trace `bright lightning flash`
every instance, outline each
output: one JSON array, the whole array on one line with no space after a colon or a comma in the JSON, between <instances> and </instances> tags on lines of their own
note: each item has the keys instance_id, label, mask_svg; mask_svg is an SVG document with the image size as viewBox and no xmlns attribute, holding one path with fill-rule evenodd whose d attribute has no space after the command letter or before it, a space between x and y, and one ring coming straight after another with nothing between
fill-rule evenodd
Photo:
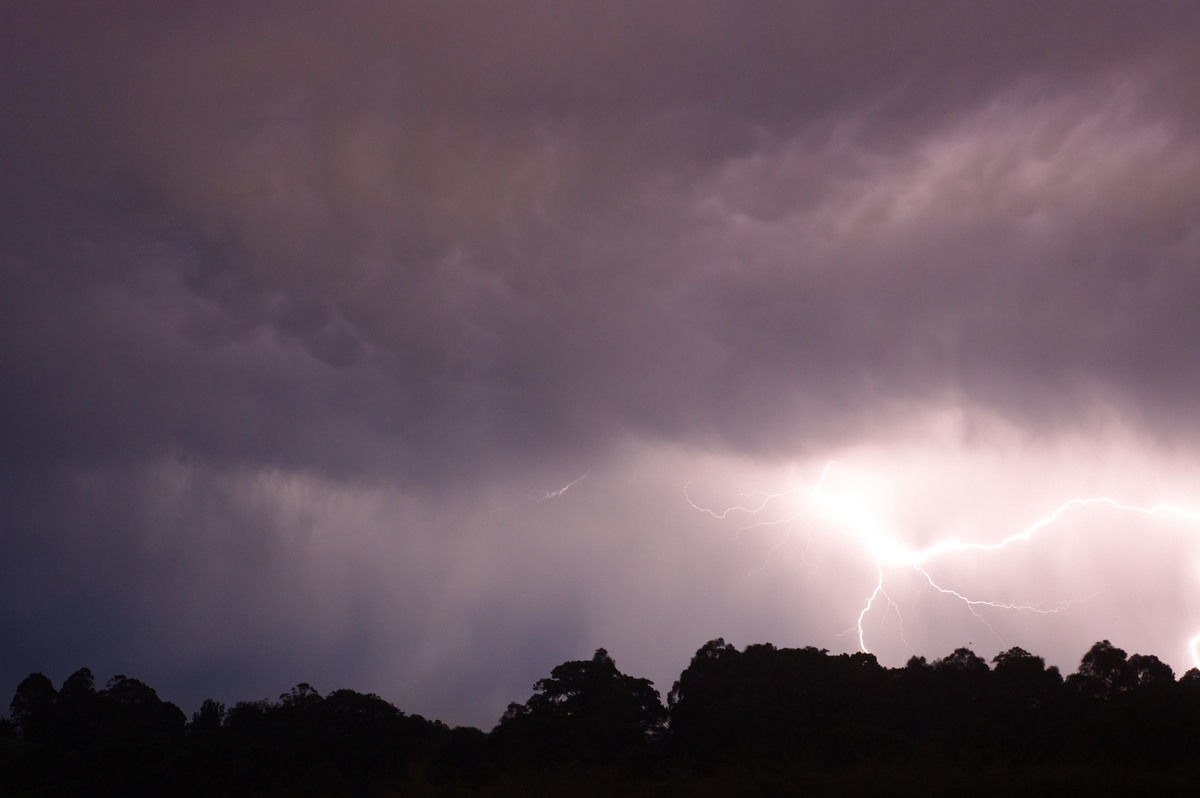
<instances>
[{"instance_id":1,"label":"bright lightning flash","mask_svg":"<svg viewBox=\"0 0 1200 798\"><path fill-rule=\"evenodd\" d=\"M792 539L792 532L801 524L811 529L811 522L818 516L824 517L865 548L874 564L877 577L872 591L864 598L855 623L846 633L856 635L860 651L869 652L864 624L874 609L882 603L901 620L900 639L911 650L903 634L903 621L899 606L886 591L886 572L892 568L906 568L919 575L929 588L960 602L994 635L999 638L980 610L984 608L1043 614L1060 613L1092 597L1029 604L978 599L938 583L930 572L931 563L947 555L974 552L995 552L1051 532L1053 526L1069 513L1088 506L1102 506L1118 512L1155 516L1171 516L1187 522L1200 524L1200 512L1166 504L1144 507L1125 503L1109 497L1072 498L1020 531L990 543L979 543L948 536L920 549L907 545L890 526L871 512L869 502L862 495L833 492L826 487L834 461L828 461L816 481L810 485L778 493L757 492L742 494L743 503L719 511L696 504L684 487L685 498L694 509L721 521L742 515L757 519L738 528L738 533L757 528L781 526L787 532L770 551L768 557ZM1200 637L1199 633L1185 643L1191 666L1200 667ZM794 511L772 514L772 505L789 501L799 501Z\"/></svg>"}]
</instances>

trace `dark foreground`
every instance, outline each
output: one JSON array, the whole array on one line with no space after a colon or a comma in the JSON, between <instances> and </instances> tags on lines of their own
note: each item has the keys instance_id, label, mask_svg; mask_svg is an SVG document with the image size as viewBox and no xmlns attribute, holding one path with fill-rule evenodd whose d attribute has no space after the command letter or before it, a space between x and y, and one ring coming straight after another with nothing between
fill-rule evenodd
<instances>
[{"instance_id":1,"label":"dark foreground","mask_svg":"<svg viewBox=\"0 0 1200 798\"><path fill-rule=\"evenodd\" d=\"M649 681L622 674L602 649L590 660L566 662L536 684L528 702L511 705L492 732L447 725L403 712L377 696L341 689L324 696L303 683L275 701L241 702L229 708L208 700L190 719L141 681L118 675L98 690L89 669L79 670L57 688L39 673L20 683L0 730L0 796L545 796L914 795L1195 795L1200 781L1200 672L1193 668L1180 679L1154 656L1128 655L1106 641L1095 644L1068 678L1030 653L1012 648L989 664L964 648L931 663L915 657L904 668L884 669L870 654L830 655L823 650L750 646L742 652L718 639L702 646L663 702Z\"/></svg>"}]
</instances>

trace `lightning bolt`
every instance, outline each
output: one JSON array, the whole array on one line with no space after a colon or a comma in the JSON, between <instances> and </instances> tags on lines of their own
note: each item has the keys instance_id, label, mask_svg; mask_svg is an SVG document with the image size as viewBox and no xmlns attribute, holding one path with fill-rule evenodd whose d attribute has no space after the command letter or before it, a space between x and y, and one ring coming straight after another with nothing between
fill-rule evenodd
<instances>
[{"instance_id":1,"label":"lightning bolt","mask_svg":"<svg viewBox=\"0 0 1200 798\"><path fill-rule=\"evenodd\" d=\"M819 478L814 485L804 489L798 488L776 493L755 491L737 494L742 498L754 500L753 506L737 505L725 509L719 512L696 504L689 495L690 483L684 486L684 496L691 507L718 520L726 520L731 514L741 512L756 515L764 510L773 502L801 493L808 494L799 512L779 518L759 521L739 527L734 534L739 536L744 532L759 528L785 525L786 531L782 538L768 550L767 557L763 564L748 575L752 575L766 568L775 553L782 547L791 541L794 528L808 513L813 498L824 482L834 461L829 461L823 468ZM806 565L813 567L805 558Z\"/></svg>"},{"instance_id":2,"label":"lightning bolt","mask_svg":"<svg viewBox=\"0 0 1200 798\"><path fill-rule=\"evenodd\" d=\"M505 509L510 512L528 503L538 503L559 497L590 475L590 470L575 479L556 489L550 490L530 491L526 496L516 503Z\"/></svg>"},{"instance_id":3,"label":"lightning bolt","mask_svg":"<svg viewBox=\"0 0 1200 798\"><path fill-rule=\"evenodd\" d=\"M860 650L869 653L866 643L863 624L877 600L881 597L887 602L888 612L894 611L898 617L900 639L911 652L912 648L904 636L903 617L899 606L884 589L885 578L882 562L877 558L875 562L877 574L877 581L873 590L864 602L863 606L857 618L856 625L842 634L847 634L856 631Z\"/></svg>"},{"instance_id":4,"label":"lightning bolt","mask_svg":"<svg viewBox=\"0 0 1200 798\"><path fill-rule=\"evenodd\" d=\"M877 576L873 589L864 599L854 625L842 634L856 636L859 650L870 653L864 623L879 604L886 604L887 613L895 612L900 626L900 639L908 649L913 650L904 637L903 618L899 606L886 590L888 568L906 568L920 576L926 587L961 603L999 640L999 635L980 611L985 608L1042 614L1061 613L1092 598L1095 594L1076 598L1032 604L979 599L938 583L926 565L953 553L995 552L1045 534L1067 514L1091 506L1103 506L1119 512L1155 516L1171 516L1187 522L1200 523L1200 512L1164 503L1147 506L1132 505L1110 497L1072 498L1018 532L993 542L984 543L948 537L923 548L908 546L891 530L868 512L860 502L825 491L825 484L835 461L828 461L816 481L808 486L775 493L760 491L739 494L743 502L719 511L697 504L691 497L687 484L684 488L685 501L694 509L722 521L741 514L751 517L763 516L773 504L800 495L800 509L739 526L736 533L764 527L785 526L787 531L781 540L768 551L767 561L758 570L767 565L773 553L792 540L792 532L799 523L807 525L810 515L818 509L833 518L867 549L873 561ZM1186 653L1193 666L1200 667L1200 636L1199 632L1185 643Z\"/></svg>"}]
</instances>

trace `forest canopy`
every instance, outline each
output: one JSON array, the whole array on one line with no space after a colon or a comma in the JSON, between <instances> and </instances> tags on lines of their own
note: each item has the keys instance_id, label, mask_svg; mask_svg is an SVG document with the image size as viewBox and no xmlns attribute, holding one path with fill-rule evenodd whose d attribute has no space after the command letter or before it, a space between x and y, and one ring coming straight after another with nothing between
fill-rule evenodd
<instances>
[{"instance_id":1,"label":"forest canopy","mask_svg":"<svg viewBox=\"0 0 1200 798\"><path fill-rule=\"evenodd\" d=\"M446 794L552 793L576 789L600 771L627 789L713 795L721 784L771 779L779 785L801 778L836 795L871 790L871 777L925 779L929 773L953 773L973 786L998 769L1030 779L1077 779L1084 768L1130 774L1152 766L1163 785L1194 778L1200 746L1200 672L1194 667L1177 680L1171 668L1153 655L1129 654L1105 639L1084 653L1077 671L1067 676L1023 648L1009 648L988 662L965 647L932 661L914 655L902 668L885 668L869 653L831 654L825 649L749 645L742 651L718 638L702 645L663 699L649 680L624 674L604 648L585 660L564 662L537 682L525 703L511 703L490 733L406 714L379 696L341 688L325 695L304 682L273 700L241 701L230 707L207 699L190 718L147 684L125 675L112 676L101 689L86 666L57 686L40 672L19 683L0 728L0 792L18 795L151 794L312 795L401 794L419 787ZM858 785L840 793L832 784Z\"/></svg>"}]
</instances>

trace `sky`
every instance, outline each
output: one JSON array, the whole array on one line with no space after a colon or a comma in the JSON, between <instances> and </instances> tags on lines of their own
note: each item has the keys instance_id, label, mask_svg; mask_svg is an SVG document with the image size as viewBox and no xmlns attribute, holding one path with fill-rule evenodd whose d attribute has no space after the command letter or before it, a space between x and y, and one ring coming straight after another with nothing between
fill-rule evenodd
<instances>
[{"instance_id":1,"label":"sky","mask_svg":"<svg viewBox=\"0 0 1200 798\"><path fill-rule=\"evenodd\" d=\"M1200 657L1200 140L1200 5L1190 2L565 2L0 2L0 691L38 670L59 682L79 667L142 679L190 714L208 696L227 703L276 697L297 683L377 693L407 712L487 729L557 664L606 648L624 672L652 679L663 694L706 640L872 651L889 668L965 646L986 657L1018 645L1070 673L1096 640L1162 658L1180 675Z\"/></svg>"}]
</instances>

